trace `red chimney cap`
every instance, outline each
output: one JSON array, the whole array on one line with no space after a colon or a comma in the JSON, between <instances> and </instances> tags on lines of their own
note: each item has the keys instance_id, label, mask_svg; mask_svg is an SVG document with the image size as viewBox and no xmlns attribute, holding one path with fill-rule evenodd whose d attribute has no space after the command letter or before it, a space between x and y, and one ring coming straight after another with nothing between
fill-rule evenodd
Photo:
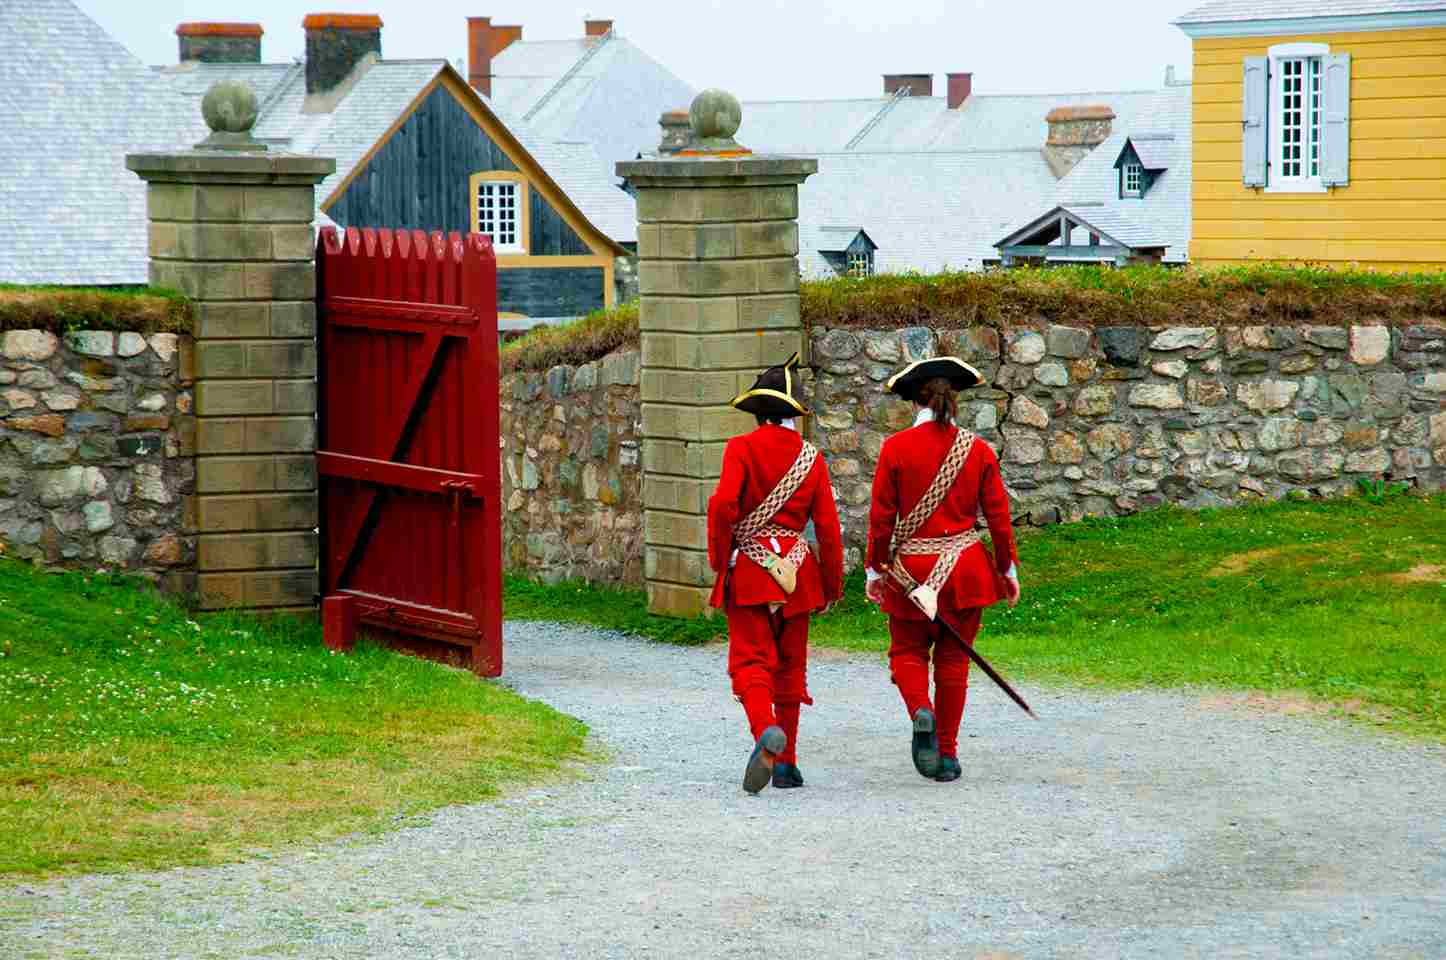
<instances>
[{"instance_id":1,"label":"red chimney cap","mask_svg":"<svg viewBox=\"0 0 1446 960\"><path fill-rule=\"evenodd\" d=\"M1108 105L1083 105L1079 106L1059 107L1052 110L1046 116L1047 123L1093 120L1112 120L1117 116Z\"/></svg>"},{"instance_id":2,"label":"red chimney cap","mask_svg":"<svg viewBox=\"0 0 1446 960\"><path fill-rule=\"evenodd\" d=\"M258 23L189 22L180 24L175 29L176 36L218 36L241 37L260 37L263 33L263 27Z\"/></svg>"},{"instance_id":3,"label":"red chimney cap","mask_svg":"<svg viewBox=\"0 0 1446 960\"><path fill-rule=\"evenodd\" d=\"M368 14L314 13L306 16L303 21L303 28L309 30L332 29L367 30L380 30L383 24L379 16Z\"/></svg>"}]
</instances>

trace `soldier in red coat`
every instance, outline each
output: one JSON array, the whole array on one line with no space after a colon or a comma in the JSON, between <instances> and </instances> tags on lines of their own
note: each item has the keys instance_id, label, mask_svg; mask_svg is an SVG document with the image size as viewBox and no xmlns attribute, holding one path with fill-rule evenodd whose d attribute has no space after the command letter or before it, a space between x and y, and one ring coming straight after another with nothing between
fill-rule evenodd
<instances>
[{"instance_id":1,"label":"soldier in red coat","mask_svg":"<svg viewBox=\"0 0 1446 960\"><path fill-rule=\"evenodd\" d=\"M1012 608L1020 594L1009 504L994 449L957 424L956 392L984 382L977 370L955 357L937 357L913 363L887 381L888 390L914 403L915 425L888 438L882 447L873 485L866 563L867 595L889 615L891 673L913 724L912 755L917 771L927 778L950 782L961 776L956 747L967 693L969 661L959 637L938 622L943 616L970 645L980 626L983 609L1004 598ZM994 545L992 557L973 528L982 511ZM932 650L935 698L930 700L929 664Z\"/></svg>"},{"instance_id":2,"label":"soldier in red coat","mask_svg":"<svg viewBox=\"0 0 1446 960\"><path fill-rule=\"evenodd\" d=\"M812 704L806 685L807 638L810 616L842 597L843 579L841 531L827 468L820 453L797 432L795 418L807 412L796 395L798 354L784 364L766 370L751 389L733 400L732 406L755 415L758 429L729 441L724 452L720 481L708 504L708 562L717 575L710 605L726 612L729 634L729 671L733 692L743 707L756 744L744 770L743 789L756 794L770 783L780 789L804 786L796 755L800 704ZM808 547L802 532L812 519L818 542L818 558Z\"/></svg>"}]
</instances>

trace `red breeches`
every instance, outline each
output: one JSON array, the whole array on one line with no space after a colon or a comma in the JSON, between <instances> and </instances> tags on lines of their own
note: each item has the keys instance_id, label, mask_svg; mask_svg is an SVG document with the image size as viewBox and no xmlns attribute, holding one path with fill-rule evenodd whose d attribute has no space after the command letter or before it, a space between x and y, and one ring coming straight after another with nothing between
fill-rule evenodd
<instances>
[{"instance_id":1,"label":"red breeches","mask_svg":"<svg viewBox=\"0 0 1446 960\"><path fill-rule=\"evenodd\" d=\"M806 688L807 641L809 624L809 614L786 618L770 613L767 604L726 607L729 635L729 672L735 697L743 704L755 741L769 725L782 725L789 738L788 750L778 759L792 764L800 703L812 703Z\"/></svg>"},{"instance_id":2,"label":"red breeches","mask_svg":"<svg viewBox=\"0 0 1446 960\"><path fill-rule=\"evenodd\" d=\"M891 616L889 622L891 641L889 655L892 678L911 717L921 708L928 708L935 712L941 755L957 758L957 740L967 694L969 660L962 644L947 628L935 622L906 620ZM967 642L972 643L980 627L982 609L973 608L958 612L954 617ZM931 701L929 695L929 665L931 650L934 667L935 700Z\"/></svg>"}]
</instances>

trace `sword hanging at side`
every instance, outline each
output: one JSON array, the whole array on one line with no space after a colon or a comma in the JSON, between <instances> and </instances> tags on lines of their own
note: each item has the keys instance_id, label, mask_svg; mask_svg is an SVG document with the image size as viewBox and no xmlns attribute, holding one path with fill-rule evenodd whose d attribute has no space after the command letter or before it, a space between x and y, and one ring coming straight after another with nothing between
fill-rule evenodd
<instances>
[{"instance_id":1,"label":"sword hanging at side","mask_svg":"<svg viewBox=\"0 0 1446 960\"><path fill-rule=\"evenodd\" d=\"M940 623L960 641L968 657L976 664L1027 714L1033 719L1038 719L1028 704L982 655L976 651L972 645L964 641L960 629L942 609L937 615L936 622Z\"/></svg>"},{"instance_id":2,"label":"sword hanging at side","mask_svg":"<svg viewBox=\"0 0 1446 960\"><path fill-rule=\"evenodd\" d=\"M964 641L961 629L943 609L938 609L937 605L921 603L915 591L908 594L910 599L931 619L942 625L959 640L970 660L976 664L1031 718L1038 719L1028 704L983 656L975 650L971 644ZM900 578L899 573L894 573L895 580L907 588L909 584ZM929 606L935 607L932 611Z\"/></svg>"}]
</instances>

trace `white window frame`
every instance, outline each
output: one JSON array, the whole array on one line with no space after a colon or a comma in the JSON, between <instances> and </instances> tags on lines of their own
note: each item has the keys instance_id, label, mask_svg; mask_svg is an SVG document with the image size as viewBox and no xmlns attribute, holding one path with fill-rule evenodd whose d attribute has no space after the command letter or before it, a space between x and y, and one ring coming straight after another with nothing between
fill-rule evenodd
<instances>
[{"instance_id":1,"label":"white window frame","mask_svg":"<svg viewBox=\"0 0 1446 960\"><path fill-rule=\"evenodd\" d=\"M1142 198L1144 193L1144 187L1145 169L1141 163L1127 162L1121 166L1121 181L1120 194L1122 198ZM1129 186L1132 174L1134 178L1134 187Z\"/></svg>"},{"instance_id":2,"label":"white window frame","mask_svg":"<svg viewBox=\"0 0 1446 960\"><path fill-rule=\"evenodd\" d=\"M1321 180L1320 171L1323 164L1325 56L1330 52L1328 45L1319 43L1289 43L1272 46L1267 52L1269 98L1267 140L1267 193L1327 193L1328 189ZM1284 169L1287 64L1300 63L1303 71L1299 74L1300 137L1300 175L1285 176ZM1310 155L1314 146L1315 156Z\"/></svg>"},{"instance_id":3,"label":"white window frame","mask_svg":"<svg viewBox=\"0 0 1446 960\"><path fill-rule=\"evenodd\" d=\"M846 275L853 278L866 278L874 275L874 255L872 251L863 251L859 253L846 253Z\"/></svg>"},{"instance_id":4,"label":"white window frame","mask_svg":"<svg viewBox=\"0 0 1446 960\"><path fill-rule=\"evenodd\" d=\"M528 251L528 186L526 181L514 175L496 175L478 174L471 177L471 197L473 225L474 232L488 236L492 240L495 253L524 254ZM510 224L510 231L503 228ZM483 203L490 198L491 204Z\"/></svg>"}]
</instances>

